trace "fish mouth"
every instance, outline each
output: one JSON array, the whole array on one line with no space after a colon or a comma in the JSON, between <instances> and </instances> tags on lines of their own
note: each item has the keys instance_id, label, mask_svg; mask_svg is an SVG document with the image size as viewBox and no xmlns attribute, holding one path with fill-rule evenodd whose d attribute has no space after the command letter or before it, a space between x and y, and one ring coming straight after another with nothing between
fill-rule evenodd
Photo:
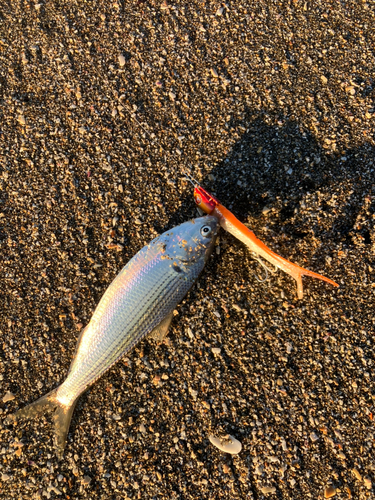
<instances>
[{"instance_id":1,"label":"fish mouth","mask_svg":"<svg viewBox=\"0 0 375 500\"><path fill-rule=\"evenodd\" d=\"M216 239L218 232L216 232L212 239L212 241L210 245L208 247L205 252L205 262L207 262L207 261L211 255L213 251L215 244Z\"/></svg>"}]
</instances>

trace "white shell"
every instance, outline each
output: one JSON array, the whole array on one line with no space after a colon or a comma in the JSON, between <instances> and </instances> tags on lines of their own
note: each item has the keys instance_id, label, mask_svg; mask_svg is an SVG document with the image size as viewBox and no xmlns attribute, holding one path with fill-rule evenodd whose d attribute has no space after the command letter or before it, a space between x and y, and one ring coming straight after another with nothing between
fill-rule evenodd
<instances>
[{"instance_id":1,"label":"white shell","mask_svg":"<svg viewBox=\"0 0 375 500\"><path fill-rule=\"evenodd\" d=\"M212 444L225 453L236 454L240 453L242 446L241 442L232 436L228 435L222 438L218 438L210 434L209 439Z\"/></svg>"}]
</instances>

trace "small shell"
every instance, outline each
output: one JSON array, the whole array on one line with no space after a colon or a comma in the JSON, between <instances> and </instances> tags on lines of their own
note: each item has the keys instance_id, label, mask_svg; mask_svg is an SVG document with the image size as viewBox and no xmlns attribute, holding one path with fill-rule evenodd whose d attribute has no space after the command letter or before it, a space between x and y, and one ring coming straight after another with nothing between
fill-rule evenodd
<instances>
[{"instance_id":1,"label":"small shell","mask_svg":"<svg viewBox=\"0 0 375 500\"><path fill-rule=\"evenodd\" d=\"M236 454L240 453L242 446L241 442L236 439L232 436L228 435L223 438L218 438L210 434L209 439L212 444L225 453Z\"/></svg>"},{"instance_id":2,"label":"small shell","mask_svg":"<svg viewBox=\"0 0 375 500\"><path fill-rule=\"evenodd\" d=\"M11 401L16 398L15 397L14 394L12 394L9 390L4 396L2 400L5 403L9 401Z\"/></svg>"}]
</instances>

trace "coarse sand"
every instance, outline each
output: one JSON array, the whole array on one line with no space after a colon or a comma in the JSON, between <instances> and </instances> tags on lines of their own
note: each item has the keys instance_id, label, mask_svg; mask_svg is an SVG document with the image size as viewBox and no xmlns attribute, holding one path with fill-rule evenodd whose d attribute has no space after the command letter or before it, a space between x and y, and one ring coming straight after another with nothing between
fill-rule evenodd
<instances>
[{"instance_id":1,"label":"coarse sand","mask_svg":"<svg viewBox=\"0 0 375 500\"><path fill-rule=\"evenodd\" d=\"M13 0L0 4L0 498L6 500L47 499L150 500L282 499L373 499L375 476L374 442L375 156L374 130L375 116L375 1L233 1L79 0ZM67 374L81 328L87 324L102 294L123 265L157 234L197 215L191 188L181 173L185 168L272 249L300 265L329 277L340 284L338 288L304 277L305 297L298 302L294 280L279 271L260 284L264 272L243 245L224 232L198 283L179 306L169 336L162 345L146 339L85 393L75 410L63 461L55 459L51 417L5 426L5 417L56 387ZM243 445L238 455L225 454L210 443L209 436L232 436Z\"/></svg>"}]
</instances>

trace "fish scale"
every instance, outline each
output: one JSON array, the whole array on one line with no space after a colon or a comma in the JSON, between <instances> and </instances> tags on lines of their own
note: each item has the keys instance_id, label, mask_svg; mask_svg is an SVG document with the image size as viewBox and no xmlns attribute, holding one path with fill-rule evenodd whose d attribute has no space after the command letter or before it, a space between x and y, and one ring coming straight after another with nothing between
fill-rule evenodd
<instances>
[{"instance_id":1,"label":"fish scale","mask_svg":"<svg viewBox=\"0 0 375 500\"><path fill-rule=\"evenodd\" d=\"M78 346L77 359L73 361L71 369L67 379L60 387L57 392L57 399L64 404L70 403L122 356L131 350L138 341L153 330L165 316L169 314L183 297L196 279L201 270L201 266L194 266L188 275L179 276L173 268L170 259L164 259L165 253L161 239L143 248L125 267L112 283L101 300L84 335L85 339L85 347Z\"/></svg>"},{"instance_id":2,"label":"fish scale","mask_svg":"<svg viewBox=\"0 0 375 500\"><path fill-rule=\"evenodd\" d=\"M168 327L174 309L186 294L202 270L213 247L218 228L218 220L210 215L180 225L155 239L136 254L120 272L107 289L100 301L89 323L81 333L74 358L72 362L66 379L59 387L23 409L8 417L7 421L12 422L38 415L48 410L54 411L55 435L58 457L62 457L71 418L78 397L124 355L130 351L140 340L156 328L161 328L163 334Z\"/></svg>"}]
</instances>

